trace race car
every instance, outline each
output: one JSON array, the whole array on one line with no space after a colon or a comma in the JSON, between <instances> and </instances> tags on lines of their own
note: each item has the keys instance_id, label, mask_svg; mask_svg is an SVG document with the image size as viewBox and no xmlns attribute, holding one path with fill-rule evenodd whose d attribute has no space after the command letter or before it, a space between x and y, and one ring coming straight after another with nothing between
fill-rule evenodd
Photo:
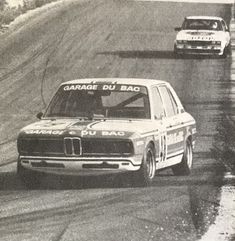
<instances>
[{"instance_id":1,"label":"race car","mask_svg":"<svg viewBox=\"0 0 235 241\"><path fill-rule=\"evenodd\" d=\"M196 126L194 118L185 111L178 97L170 84L164 81L147 79L132 79L118 78L96 79L80 79L62 83L44 113L40 112L37 116L40 120L23 128L18 135L17 145L19 154L17 172L22 181L29 186L38 185L45 174L74 175L83 176L110 174L127 172L135 183L141 185L148 185L153 181L156 170L171 167L175 175L189 175L192 168L192 154L195 143Z\"/></svg>"},{"instance_id":2,"label":"race car","mask_svg":"<svg viewBox=\"0 0 235 241\"><path fill-rule=\"evenodd\" d=\"M175 28L176 31L179 31L176 36L174 44L174 52L176 56L187 54L214 55L224 58L226 57L230 50L230 36L229 29L225 21L221 17L203 16L189 16L184 19L183 23L181 28Z\"/></svg>"}]
</instances>

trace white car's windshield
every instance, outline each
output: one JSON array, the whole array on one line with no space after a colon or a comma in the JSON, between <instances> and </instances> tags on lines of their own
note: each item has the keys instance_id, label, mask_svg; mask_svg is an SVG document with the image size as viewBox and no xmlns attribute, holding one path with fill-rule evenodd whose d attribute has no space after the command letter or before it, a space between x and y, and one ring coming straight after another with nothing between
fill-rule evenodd
<instances>
[{"instance_id":1,"label":"white car's windshield","mask_svg":"<svg viewBox=\"0 0 235 241\"><path fill-rule=\"evenodd\" d=\"M48 107L44 117L77 117L93 119L98 118L126 118L149 119L150 117L149 99L146 87L134 85L102 84L97 85L95 84L69 84L61 86Z\"/></svg>"},{"instance_id":2,"label":"white car's windshield","mask_svg":"<svg viewBox=\"0 0 235 241\"><path fill-rule=\"evenodd\" d=\"M185 19L185 20L182 26L182 29L187 30L207 30L220 31L222 30L222 26L219 20L215 20L201 19Z\"/></svg>"}]
</instances>

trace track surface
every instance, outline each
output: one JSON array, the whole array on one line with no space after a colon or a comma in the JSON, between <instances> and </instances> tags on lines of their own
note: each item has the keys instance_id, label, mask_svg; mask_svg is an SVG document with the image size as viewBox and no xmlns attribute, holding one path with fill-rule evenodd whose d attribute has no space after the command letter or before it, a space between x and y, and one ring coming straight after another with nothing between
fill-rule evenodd
<instances>
[{"instance_id":1,"label":"track surface","mask_svg":"<svg viewBox=\"0 0 235 241\"><path fill-rule=\"evenodd\" d=\"M174 27L180 26L185 15L218 15L230 22L230 5L120 1L69 1L47 10L43 11L30 20L19 24L14 31L1 36L0 45L0 108L1 134L0 138L1 164L13 163L0 167L0 235L0 240L99 240L106 241L115 240L198 240L214 220L219 203L219 190L225 163L221 159L221 149L227 141L223 134L229 132L228 126L224 125L224 110L227 105L227 90L230 84L230 59L200 58L174 59L172 51L175 36ZM133 77L163 79L168 81L173 85L188 111L196 118L198 133L197 144L194 156L195 164L191 177L174 177L170 169L158 174L153 185L148 188L130 188L124 176L115 185L110 178L94 178L81 184L79 179L55 177L46 179L39 190L28 191L17 178L15 170L17 156L15 139L20 128L35 120L36 113L43 110L57 87L63 81L85 77Z\"/></svg>"}]
</instances>

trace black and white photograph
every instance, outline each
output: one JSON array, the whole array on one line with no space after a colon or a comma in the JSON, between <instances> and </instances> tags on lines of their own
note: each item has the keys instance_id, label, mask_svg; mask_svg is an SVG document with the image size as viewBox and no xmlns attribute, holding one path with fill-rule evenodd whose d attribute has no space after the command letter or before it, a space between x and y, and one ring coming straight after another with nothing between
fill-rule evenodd
<instances>
[{"instance_id":1,"label":"black and white photograph","mask_svg":"<svg viewBox=\"0 0 235 241\"><path fill-rule=\"evenodd\" d=\"M235 0L0 0L0 241L235 241Z\"/></svg>"}]
</instances>

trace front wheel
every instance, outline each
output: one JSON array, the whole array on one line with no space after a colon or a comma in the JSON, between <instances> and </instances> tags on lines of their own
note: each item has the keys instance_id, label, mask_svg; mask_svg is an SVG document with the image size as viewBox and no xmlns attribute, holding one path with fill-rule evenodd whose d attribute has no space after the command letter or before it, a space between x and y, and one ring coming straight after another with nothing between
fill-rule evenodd
<instances>
[{"instance_id":1,"label":"front wheel","mask_svg":"<svg viewBox=\"0 0 235 241\"><path fill-rule=\"evenodd\" d=\"M219 56L220 58L225 59L229 53L230 49L230 48L229 44L228 46L224 47L223 54Z\"/></svg>"},{"instance_id":2,"label":"front wheel","mask_svg":"<svg viewBox=\"0 0 235 241\"><path fill-rule=\"evenodd\" d=\"M173 49L174 57L175 58L177 58L175 59L180 58L180 54L179 54L175 45L174 46L174 51Z\"/></svg>"},{"instance_id":3,"label":"front wheel","mask_svg":"<svg viewBox=\"0 0 235 241\"><path fill-rule=\"evenodd\" d=\"M154 149L152 144L150 144L146 147L145 154L144 152L142 163L139 171L137 171L134 175L134 180L135 184L142 186L146 186L152 183L155 175L156 169L156 164L155 160Z\"/></svg>"},{"instance_id":4,"label":"front wheel","mask_svg":"<svg viewBox=\"0 0 235 241\"><path fill-rule=\"evenodd\" d=\"M190 140L188 139L186 142L186 144L184 152L182 159L182 161L178 164L173 166L172 169L173 173L178 176L185 175L189 175L191 172L193 162L192 151L192 145Z\"/></svg>"}]
</instances>

